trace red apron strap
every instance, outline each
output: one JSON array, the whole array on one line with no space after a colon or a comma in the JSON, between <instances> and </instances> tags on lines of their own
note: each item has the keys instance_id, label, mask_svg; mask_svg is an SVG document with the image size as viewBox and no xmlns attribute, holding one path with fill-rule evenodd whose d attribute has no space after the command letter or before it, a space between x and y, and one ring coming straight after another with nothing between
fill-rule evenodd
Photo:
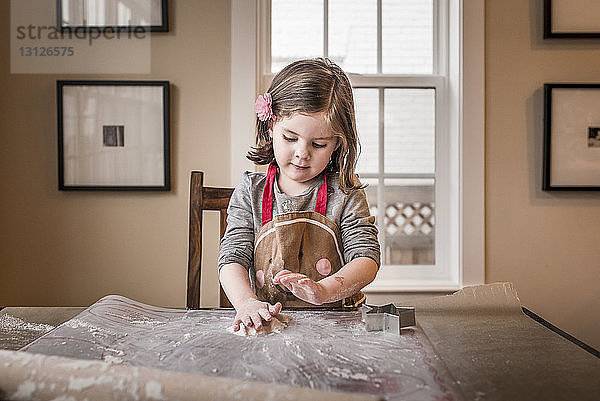
<instances>
[{"instance_id":1,"label":"red apron strap","mask_svg":"<svg viewBox=\"0 0 600 401\"><path fill-rule=\"evenodd\" d=\"M320 187L318 191L315 209L316 212L324 216L326 211L327 201L327 170L325 170L324 175L324 183Z\"/></svg>"},{"instance_id":2,"label":"red apron strap","mask_svg":"<svg viewBox=\"0 0 600 401\"><path fill-rule=\"evenodd\" d=\"M263 192L262 205L262 226L268 223L272 220L274 191L274 182L276 177L277 165L273 163L269 165L267 173L265 187ZM315 209L316 212L324 216L326 211L327 201L327 170L324 173L324 182L320 187L318 191Z\"/></svg>"},{"instance_id":3,"label":"red apron strap","mask_svg":"<svg viewBox=\"0 0 600 401\"><path fill-rule=\"evenodd\" d=\"M277 166L275 163L269 165L267 174L265 187L263 192L262 207L262 224L263 226L272 220L273 199L274 181L276 176Z\"/></svg>"}]
</instances>

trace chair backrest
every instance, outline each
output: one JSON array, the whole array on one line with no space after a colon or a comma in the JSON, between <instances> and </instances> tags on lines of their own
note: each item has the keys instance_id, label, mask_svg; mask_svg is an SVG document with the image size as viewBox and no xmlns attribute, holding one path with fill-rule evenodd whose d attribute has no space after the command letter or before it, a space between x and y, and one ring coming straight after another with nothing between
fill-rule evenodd
<instances>
[{"instance_id":1,"label":"chair backrest","mask_svg":"<svg viewBox=\"0 0 600 401\"><path fill-rule=\"evenodd\" d=\"M202 252L202 233L203 211L208 210L219 211L220 215L220 238L224 235L227 224L227 209L230 198L233 192L233 188L206 187L203 184L203 172L197 171L191 171L189 207L189 245L188 268L187 295L187 309L198 309L200 306L200 287ZM220 285L219 304L220 307L232 307L224 292Z\"/></svg>"}]
</instances>

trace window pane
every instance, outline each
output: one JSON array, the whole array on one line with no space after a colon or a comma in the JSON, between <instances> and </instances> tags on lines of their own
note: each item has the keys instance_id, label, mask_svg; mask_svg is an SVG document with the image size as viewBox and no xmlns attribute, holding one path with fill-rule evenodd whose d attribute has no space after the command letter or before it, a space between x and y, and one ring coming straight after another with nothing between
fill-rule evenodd
<instances>
[{"instance_id":1,"label":"window pane","mask_svg":"<svg viewBox=\"0 0 600 401\"><path fill-rule=\"evenodd\" d=\"M323 0L273 0L271 7L271 72L276 73L292 61L305 58L319 57L323 55L323 30Z\"/></svg>"},{"instance_id":2,"label":"window pane","mask_svg":"<svg viewBox=\"0 0 600 401\"><path fill-rule=\"evenodd\" d=\"M397 89L385 89L384 94L384 173L407 173L426 174L435 172L435 89Z\"/></svg>"},{"instance_id":3,"label":"window pane","mask_svg":"<svg viewBox=\"0 0 600 401\"><path fill-rule=\"evenodd\" d=\"M376 217L382 254L382 265L435 265L435 220L434 179L388 179L384 180L385 187L384 191L385 207L383 218L383 225L379 215L377 195L377 179L360 180L368 185L365 190L372 215Z\"/></svg>"},{"instance_id":4,"label":"window pane","mask_svg":"<svg viewBox=\"0 0 600 401\"><path fill-rule=\"evenodd\" d=\"M366 183L365 193L366 193L371 213L371 215L377 217L377 189L378 179L374 178L367 179L359 179L364 186ZM378 222L376 219L376 225Z\"/></svg>"},{"instance_id":5,"label":"window pane","mask_svg":"<svg viewBox=\"0 0 600 401\"><path fill-rule=\"evenodd\" d=\"M400 265L412 264L417 265L433 265L435 261L434 223L435 224L434 179L412 180L399 180L385 179L385 214L383 231L385 247L382 251L385 264Z\"/></svg>"},{"instance_id":6,"label":"window pane","mask_svg":"<svg viewBox=\"0 0 600 401\"><path fill-rule=\"evenodd\" d=\"M382 234L383 232L380 226L380 218L378 214L378 195L377 191L378 185L378 179L374 178L365 179L361 178L360 180L363 185L367 185L365 189L365 193L366 193L370 211L370 214L376 218L375 223L378 229L378 236L381 248L383 251L382 240ZM382 259L381 263L384 264L383 257L383 252L382 254Z\"/></svg>"},{"instance_id":7,"label":"window pane","mask_svg":"<svg viewBox=\"0 0 600 401\"><path fill-rule=\"evenodd\" d=\"M408 74L431 74L433 70L433 0L382 0L382 73Z\"/></svg>"},{"instance_id":8,"label":"window pane","mask_svg":"<svg viewBox=\"0 0 600 401\"><path fill-rule=\"evenodd\" d=\"M379 102L378 89L365 88L363 89L358 88L354 90L355 110L357 125L357 130L361 146L361 153L358 160L357 169L357 173L377 173L379 160L378 143L378 131L379 117L378 108Z\"/></svg>"},{"instance_id":9,"label":"window pane","mask_svg":"<svg viewBox=\"0 0 600 401\"><path fill-rule=\"evenodd\" d=\"M329 40L328 45L329 57L347 72L358 73L377 73L377 0L330 0L328 17L329 25Z\"/></svg>"}]
</instances>

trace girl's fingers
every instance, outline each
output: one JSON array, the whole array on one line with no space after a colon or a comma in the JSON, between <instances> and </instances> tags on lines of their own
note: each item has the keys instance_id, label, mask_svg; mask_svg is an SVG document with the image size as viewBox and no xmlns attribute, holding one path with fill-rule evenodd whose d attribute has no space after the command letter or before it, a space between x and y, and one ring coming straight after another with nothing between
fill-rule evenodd
<instances>
[{"instance_id":1,"label":"girl's fingers","mask_svg":"<svg viewBox=\"0 0 600 401\"><path fill-rule=\"evenodd\" d=\"M260 330L261 329L263 325L262 322L262 318L260 314L259 313L255 313L251 315L252 322L256 330Z\"/></svg>"},{"instance_id":2,"label":"girl's fingers","mask_svg":"<svg viewBox=\"0 0 600 401\"><path fill-rule=\"evenodd\" d=\"M307 276L302 274L296 273L292 273L285 276L280 279L281 283L285 285L289 283L295 283L301 280L309 278Z\"/></svg>"},{"instance_id":3,"label":"girl's fingers","mask_svg":"<svg viewBox=\"0 0 600 401\"><path fill-rule=\"evenodd\" d=\"M272 316L268 309L262 309L258 311L263 320L267 321L267 322L271 321Z\"/></svg>"},{"instance_id":4,"label":"girl's fingers","mask_svg":"<svg viewBox=\"0 0 600 401\"><path fill-rule=\"evenodd\" d=\"M269 307L269 312L273 315L279 314L282 308L282 304L279 302L278 302L274 305L269 304L268 309Z\"/></svg>"},{"instance_id":5,"label":"girl's fingers","mask_svg":"<svg viewBox=\"0 0 600 401\"><path fill-rule=\"evenodd\" d=\"M273 281L276 284L280 284L280 281L281 277L282 277L293 272L290 271L285 269L283 269L274 276Z\"/></svg>"},{"instance_id":6,"label":"girl's fingers","mask_svg":"<svg viewBox=\"0 0 600 401\"><path fill-rule=\"evenodd\" d=\"M263 321L269 321L272 319L272 315L278 314L282 308L282 304L279 302L273 305L266 302L261 302L258 301L254 302L250 302L249 304L237 311L233 326L234 333L240 330L242 325L249 328L254 326L256 330L261 330L263 327Z\"/></svg>"},{"instance_id":7,"label":"girl's fingers","mask_svg":"<svg viewBox=\"0 0 600 401\"><path fill-rule=\"evenodd\" d=\"M293 277L297 276L306 277L305 275L287 270L284 269L276 274L273 279L274 283L278 284L282 281L290 277Z\"/></svg>"},{"instance_id":8,"label":"girl's fingers","mask_svg":"<svg viewBox=\"0 0 600 401\"><path fill-rule=\"evenodd\" d=\"M285 279L290 275L295 273L285 270L283 270L276 274L276 275L273 279L273 283L277 285L281 285L285 287L288 290L290 290L288 283L289 282Z\"/></svg>"},{"instance_id":9,"label":"girl's fingers","mask_svg":"<svg viewBox=\"0 0 600 401\"><path fill-rule=\"evenodd\" d=\"M241 320L244 325L249 328L250 327L252 326L252 321L250 317L251 316L247 316L241 319Z\"/></svg>"}]
</instances>

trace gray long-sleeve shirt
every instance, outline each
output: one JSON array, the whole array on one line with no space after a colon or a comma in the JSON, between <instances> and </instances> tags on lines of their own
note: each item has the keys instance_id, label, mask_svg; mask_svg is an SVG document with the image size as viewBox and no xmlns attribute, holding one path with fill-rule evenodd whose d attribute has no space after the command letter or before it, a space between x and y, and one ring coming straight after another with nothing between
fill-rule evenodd
<instances>
[{"instance_id":1,"label":"gray long-sleeve shirt","mask_svg":"<svg viewBox=\"0 0 600 401\"><path fill-rule=\"evenodd\" d=\"M262 224L262 198L266 180L266 173L245 172L240 183L234 190L228 208L227 228L221 242L218 260L218 268L230 263L239 263L249 271L253 271L254 251L254 239ZM369 257L380 265L380 251L374 217L370 213L365 192L361 190L351 191L348 195L343 193L339 187L339 174L329 174L328 179L328 191L326 217L337 225L340 231L343 249L344 265L358 257ZM291 196L281 192L275 179L274 187L273 216L290 212L315 211L318 189L324 181L322 175L316 183L298 196Z\"/></svg>"}]
</instances>

